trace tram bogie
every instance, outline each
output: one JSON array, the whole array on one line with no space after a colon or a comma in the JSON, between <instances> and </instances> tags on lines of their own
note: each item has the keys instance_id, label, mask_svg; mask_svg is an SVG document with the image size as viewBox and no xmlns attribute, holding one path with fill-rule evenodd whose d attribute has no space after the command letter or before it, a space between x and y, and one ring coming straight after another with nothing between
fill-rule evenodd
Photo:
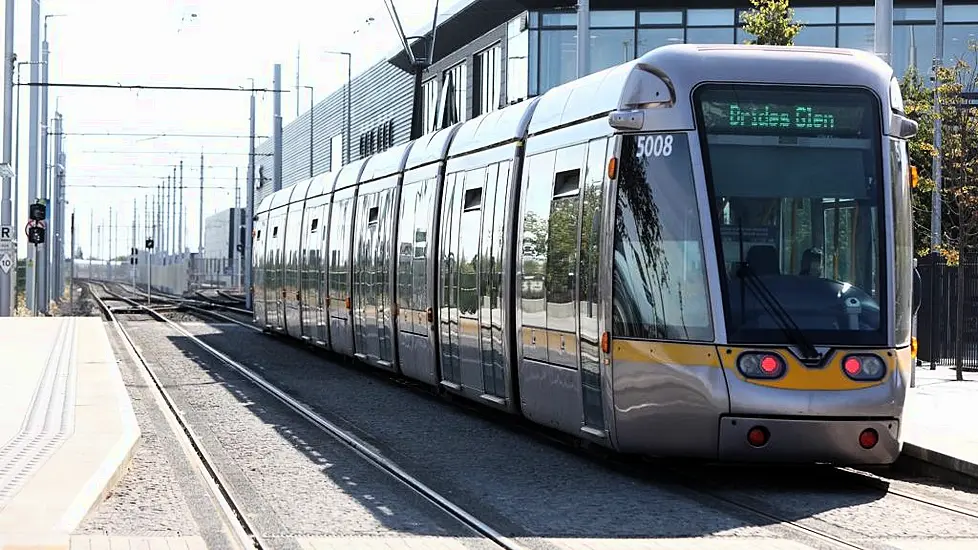
<instances>
[{"instance_id":1,"label":"tram bogie","mask_svg":"<svg viewBox=\"0 0 978 550\"><path fill-rule=\"evenodd\" d=\"M900 454L900 423L910 364L910 221L906 140L917 127L905 117L892 69L867 53L835 49L681 45L659 48L638 59L555 88L540 96L444 129L277 192L257 209L255 248L255 321L264 327L617 450L655 455L750 461L890 463Z\"/></svg>"}]
</instances>

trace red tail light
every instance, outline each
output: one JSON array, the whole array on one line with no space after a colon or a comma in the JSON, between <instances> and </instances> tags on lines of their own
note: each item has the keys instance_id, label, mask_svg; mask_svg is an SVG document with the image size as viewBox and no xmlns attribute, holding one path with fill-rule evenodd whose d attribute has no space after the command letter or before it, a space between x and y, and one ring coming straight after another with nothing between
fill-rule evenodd
<instances>
[{"instance_id":1,"label":"red tail light","mask_svg":"<svg viewBox=\"0 0 978 550\"><path fill-rule=\"evenodd\" d=\"M861 447L868 450L873 448L878 443L879 437L878 433L875 429L869 428L862 431L859 436L859 443Z\"/></svg>"},{"instance_id":2,"label":"red tail light","mask_svg":"<svg viewBox=\"0 0 978 550\"><path fill-rule=\"evenodd\" d=\"M842 366L843 371L850 379L858 381L875 381L880 380L885 376L887 369L885 364L882 359L875 355L864 354L866 355L851 355L847 356L843 359Z\"/></svg>"},{"instance_id":3,"label":"red tail light","mask_svg":"<svg viewBox=\"0 0 978 550\"><path fill-rule=\"evenodd\" d=\"M758 353L750 352L740 355L737 361L738 370L747 378L770 379L780 378L784 373L786 369L784 361L780 356L770 353Z\"/></svg>"},{"instance_id":4,"label":"red tail light","mask_svg":"<svg viewBox=\"0 0 978 550\"><path fill-rule=\"evenodd\" d=\"M769 433L767 429L761 426L757 426L750 429L747 434L747 439L750 445L757 447L761 447L765 445L769 438Z\"/></svg>"}]
</instances>

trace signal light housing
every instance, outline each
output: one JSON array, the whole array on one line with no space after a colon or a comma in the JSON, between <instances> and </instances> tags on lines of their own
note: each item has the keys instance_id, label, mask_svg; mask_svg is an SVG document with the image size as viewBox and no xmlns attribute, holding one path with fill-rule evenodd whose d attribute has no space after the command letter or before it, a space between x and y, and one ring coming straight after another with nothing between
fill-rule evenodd
<instances>
[{"instance_id":1,"label":"signal light housing","mask_svg":"<svg viewBox=\"0 0 978 550\"><path fill-rule=\"evenodd\" d=\"M35 221L41 221L46 219L46 205L43 203L34 203L29 205L28 211L29 219Z\"/></svg>"},{"instance_id":2,"label":"signal light housing","mask_svg":"<svg viewBox=\"0 0 978 550\"><path fill-rule=\"evenodd\" d=\"M848 355L843 358L842 365L843 373L849 378L855 381L877 381L882 379L886 375L887 369L885 364L882 359L875 355L870 355Z\"/></svg>"},{"instance_id":3,"label":"signal light housing","mask_svg":"<svg viewBox=\"0 0 978 550\"><path fill-rule=\"evenodd\" d=\"M748 352L740 355L737 360L737 366L742 375L748 378L761 379L777 379L784 375L786 371L786 366L784 361L778 354L770 353Z\"/></svg>"}]
</instances>

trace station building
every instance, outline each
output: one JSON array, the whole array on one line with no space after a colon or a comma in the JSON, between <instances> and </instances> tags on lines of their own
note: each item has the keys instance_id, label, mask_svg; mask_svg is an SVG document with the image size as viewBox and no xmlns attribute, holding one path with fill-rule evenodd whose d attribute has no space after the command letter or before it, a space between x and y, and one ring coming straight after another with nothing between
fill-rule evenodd
<instances>
[{"instance_id":1,"label":"station building","mask_svg":"<svg viewBox=\"0 0 978 550\"><path fill-rule=\"evenodd\" d=\"M438 20L433 57L422 75L422 134L442 126L442 122L463 121L540 94L576 78L576 0L462 0L447 7L453 13ZM350 143L345 143L347 95L344 85L283 128L283 187L410 140L415 79L407 53L400 50L353 79L351 87ZM590 22L591 72L629 61L659 46L675 43L742 43L750 37L741 27L740 14L750 8L750 0L592 0ZM805 25L795 40L796 45L842 47L874 51L874 5L868 0L793 0L796 21ZM901 76L911 65L929 75L936 53L936 11L934 2L895 0L892 65ZM946 1L944 7L943 62L967 56L969 41L978 40L978 2ZM272 141L261 142L256 159L256 203L273 191ZM424 57L432 34L430 27L408 35L420 37L410 44L416 56Z\"/></svg>"},{"instance_id":2,"label":"station building","mask_svg":"<svg viewBox=\"0 0 978 550\"><path fill-rule=\"evenodd\" d=\"M236 244L244 242L244 223L246 212L244 208L230 208L221 211L205 218L203 249L203 255L199 257L196 265L199 282L226 286L231 283L234 274L236 256L241 257L243 252L236 249ZM236 229L239 236L234 237Z\"/></svg>"}]
</instances>

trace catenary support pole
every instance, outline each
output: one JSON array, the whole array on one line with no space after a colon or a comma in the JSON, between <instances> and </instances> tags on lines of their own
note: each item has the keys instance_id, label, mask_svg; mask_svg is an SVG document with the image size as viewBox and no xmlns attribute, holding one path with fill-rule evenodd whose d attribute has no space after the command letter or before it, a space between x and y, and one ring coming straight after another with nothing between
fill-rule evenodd
<instances>
[{"instance_id":1,"label":"catenary support pole","mask_svg":"<svg viewBox=\"0 0 978 550\"><path fill-rule=\"evenodd\" d=\"M14 0L5 0L5 46L4 61L3 123L2 162L9 171L14 165L12 154L13 134L13 86L15 58L14 53L14 32L15 4ZM0 317L12 316L15 309L15 283L17 276L17 237L20 229L13 225L14 210L17 206L12 203L13 185L20 183L12 181L11 173L5 171L2 177L2 192L0 201L0 227L11 227L11 257L13 265L7 273L0 270Z\"/></svg>"},{"instance_id":2,"label":"catenary support pole","mask_svg":"<svg viewBox=\"0 0 978 550\"><path fill-rule=\"evenodd\" d=\"M113 229L113 217L112 213L113 211L112 207L109 207L108 223L106 228L107 238L107 253L105 254L107 263L107 277L109 281L113 279L112 259L113 255L113 241L112 237Z\"/></svg>"},{"instance_id":3,"label":"catenary support pole","mask_svg":"<svg viewBox=\"0 0 978 550\"><path fill-rule=\"evenodd\" d=\"M49 295L51 300L60 301L63 288L63 283L59 279L59 269L61 249L60 186L60 159L61 131L59 125L59 115L56 111L53 118L53 150L50 182L51 196L50 208L51 212L51 224L50 228L51 242L50 252L51 260L49 272Z\"/></svg>"},{"instance_id":4,"label":"catenary support pole","mask_svg":"<svg viewBox=\"0 0 978 550\"><path fill-rule=\"evenodd\" d=\"M73 298L74 292L75 266L76 256L74 252L76 249L75 213L73 209L70 220L71 246L72 251L70 264L69 287L70 310L73 316L75 312Z\"/></svg>"},{"instance_id":5,"label":"catenary support pole","mask_svg":"<svg viewBox=\"0 0 978 550\"><path fill-rule=\"evenodd\" d=\"M204 200L204 155L201 153L200 160L200 196L199 207L198 250L198 262L202 262L203 257L204 245L203 239L204 235L204 219L203 214L204 210L203 206Z\"/></svg>"},{"instance_id":6,"label":"catenary support pole","mask_svg":"<svg viewBox=\"0 0 978 550\"><path fill-rule=\"evenodd\" d=\"M46 214L46 229L45 242L38 246L38 280L39 311L48 313L50 298L50 262L51 251L55 248L54 243L55 224L53 203L50 201L48 143L49 137L48 98L49 58L49 45L47 39L47 16L45 16L43 26L41 69L41 81L44 85L41 90L39 127L40 135L39 179L38 194L42 201L47 205Z\"/></svg>"},{"instance_id":7,"label":"catenary support pole","mask_svg":"<svg viewBox=\"0 0 978 550\"><path fill-rule=\"evenodd\" d=\"M581 78L589 74L590 60L590 11L589 0L578 0L577 17L577 78Z\"/></svg>"},{"instance_id":8,"label":"catenary support pole","mask_svg":"<svg viewBox=\"0 0 978 550\"><path fill-rule=\"evenodd\" d=\"M942 167L940 154L942 146L942 127L940 115L940 104L936 76L936 69L943 65L944 51L944 5L943 0L936 0L936 43L935 58L933 62L933 71L935 82L933 94L934 124L934 149L939 153L932 158L932 172L935 185L932 194L931 240L931 252L935 254L942 243Z\"/></svg>"},{"instance_id":9,"label":"catenary support pole","mask_svg":"<svg viewBox=\"0 0 978 550\"><path fill-rule=\"evenodd\" d=\"M235 166L235 185L234 208L232 212L232 225L231 229L232 233L232 274L233 282L232 287L237 288L240 284L239 274L240 272L240 255L238 251L241 234L240 228L241 226L240 203L239 170Z\"/></svg>"},{"instance_id":10,"label":"catenary support pole","mask_svg":"<svg viewBox=\"0 0 978 550\"><path fill-rule=\"evenodd\" d=\"M171 243L171 254L173 258L170 263L177 263L179 259L178 237L179 231L178 225L179 215L177 209L179 188L178 190L178 181L177 176L178 168L175 164L173 168L173 173L172 177L173 187L171 210L172 214L169 231L171 235L170 241Z\"/></svg>"},{"instance_id":11,"label":"catenary support pole","mask_svg":"<svg viewBox=\"0 0 978 550\"><path fill-rule=\"evenodd\" d=\"M250 98L250 118L249 149L246 200L245 238L244 279L245 277L244 288L247 309L253 309L253 291L252 287L253 281L252 261L254 236L253 222L255 207L255 188L254 184L255 172L255 147L256 105L255 95L253 91Z\"/></svg>"},{"instance_id":12,"label":"catenary support pole","mask_svg":"<svg viewBox=\"0 0 978 550\"><path fill-rule=\"evenodd\" d=\"M281 189L283 184L282 171L282 142L283 138L281 105L282 101L281 94L281 64L274 64L274 99L273 103L274 107L273 120L273 146L274 150L273 161L274 166L273 173L273 191L277 191Z\"/></svg>"},{"instance_id":13,"label":"catenary support pole","mask_svg":"<svg viewBox=\"0 0 978 550\"><path fill-rule=\"evenodd\" d=\"M178 236L178 240L177 244L178 248L178 254L182 261L185 251L184 243L185 227L185 222L184 201L183 203L184 193L183 164L182 158L179 163L179 205Z\"/></svg>"},{"instance_id":14,"label":"catenary support pole","mask_svg":"<svg viewBox=\"0 0 978 550\"><path fill-rule=\"evenodd\" d=\"M40 86L31 86L29 92L28 137L28 156L26 162L28 166L28 189L27 200L28 204L34 203L39 196L38 187L39 152L40 100ZM40 38L41 0L31 1L30 72L30 82L39 82L41 77L40 70ZM37 298L38 274L38 267L39 261L42 256L38 246L29 245L28 250L26 297L28 307L32 314L36 314L40 310Z\"/></svg>"},{"instance_id":15,"label":"catenary support pole","mask_svg":"<svg viewBox=\"0 0 978 550\"><path fill-rule=\"evenodd\" d=\"M875 54L888 64L892 63L893 12L893 0L875 0L875 15L874 46Z\"/></svg>"}]
</instances>

